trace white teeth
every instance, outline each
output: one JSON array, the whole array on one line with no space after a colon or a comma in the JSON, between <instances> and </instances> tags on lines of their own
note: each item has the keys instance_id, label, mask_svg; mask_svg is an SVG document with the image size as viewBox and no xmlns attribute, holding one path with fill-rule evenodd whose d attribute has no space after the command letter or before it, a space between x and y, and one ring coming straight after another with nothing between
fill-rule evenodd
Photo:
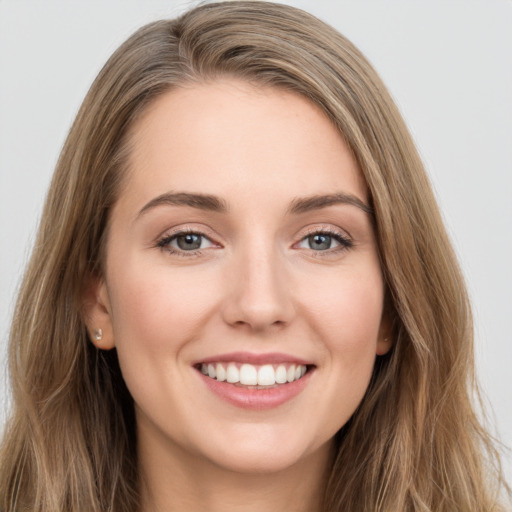
<instances>
[{"instance_id":1,"label":"white teeth","mask_svg":"<svg viewBox=\"0 0 512 512\"><path fill-rule=\"evenodd\" d=\"M240 369L240 383L244 385L255 385L258 383L257 378L257 371L255 367L249 364L243 364Z\"/></svg>"},{"instance_id":2,"label":"white teeth","mask_svg":"<svg viewBox=\"0 0 512 512\"><path fill-rule=\"evenodd\" d=\"M216 377L218 381L225 381L226 379L226 372L223 365L219 363L216 366Z\"/></svg>"},{"instance_id":3,"label":"white teeth","mask_svg":"<svg viewBox=\"0 0 512 512\"><path fill-rule=\"evenodd\" d=\"M275 373L275 382L279 384L282 384L287 382L287 374L286 367L283 365L279 365Z\"/></svg>"},{"instance_id":4,"label":"white teeth","mask_svg":"<svg viewBox=\"0 0 512 512\"><path fill-rule=\"evenodd\" d=\"M259 368L257 375L257 381L258 385L264 385L268 386L270 385L274 385L276 381L274 369L272 365L264 365Z\"/></svg>"},{"instance_id":5,"label":"white teeth","mask_svg":"<svg viewBox=\"0 0 512 512\"><path fill-rule=\"evenodd\" d=\"M307 371L306 365L298 365L292 364L287 368L285 364L281 364L276 367L271 364L267 364L260 366L255 366L251 364L243 364L239 367L234 363L214 363L212 364L202 364L200 368L201 373L212 378L222 382L226 381L233 384L239 383L248 386L273 386L276 384L282 384L294 382L304 376Z\"/></svg>"},{"instance_id":6,"label":"white teeth","mask_svg":"<svg viewBox=\"0 0 512 512\"><path fill-rule=\"evenodd\" d=\"M228 383L236 383L240 381L240 373L238 369L235 364L229 364L227 368L226 375L226 379Z\"/></svg>"}]
</instances>

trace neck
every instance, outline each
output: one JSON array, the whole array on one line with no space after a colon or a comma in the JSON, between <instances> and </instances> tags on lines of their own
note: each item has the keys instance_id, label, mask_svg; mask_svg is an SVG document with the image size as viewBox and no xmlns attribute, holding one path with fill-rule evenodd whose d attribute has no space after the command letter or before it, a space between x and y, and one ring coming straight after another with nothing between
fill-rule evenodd
<instances>
[{"instance_id":1,"label":"neck","mask_svg":"<svg viewBox=\"0 0 512 512\"><path fill-rule=\"evenodd\" d=\"M141 512L169 512L173 511L202 512L230 512L235 511L254 512L264 510L292 510L296 512L318 512L322 510L323 495L331 464L332 444L328 444L289 467L271 472L241 472L229 470L201 457L183 452L182 448L174 445L165 449L146 443L139 443L139 463L143 482L141 491L142 495L142 503Z\"/></svg>"}]
</instances>

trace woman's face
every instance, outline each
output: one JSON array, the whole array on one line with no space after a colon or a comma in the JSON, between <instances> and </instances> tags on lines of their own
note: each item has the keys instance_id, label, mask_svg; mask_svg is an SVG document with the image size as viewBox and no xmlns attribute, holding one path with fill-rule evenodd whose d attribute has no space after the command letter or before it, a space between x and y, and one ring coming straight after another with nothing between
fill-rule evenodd
<instances>
[{"instance_id":1,"label":"woman's face","mask_svg":"<svg viewBox=\"0 0 512 512\"><path fill-rule=\"evenodd\" d=\"M368 195L362 175L346 144L324 114L304 97L275 88L259 88L239 81L226 80L175 89L156 100L134 126L131 134L133 147L126 179L112 214L108 240L105 279L96 285L96 303L91 309L90 326L103 328L102 348L117 348L122 373L135 402L140 451L157 458L166 453L181 463L191 459L242 472L272 471L286 468L328 452L332 438L354 413L368 386L376 355L388 351L386 322L382 322L384 289L371 216L367 213Z\"/></svg>"}]
</instances>

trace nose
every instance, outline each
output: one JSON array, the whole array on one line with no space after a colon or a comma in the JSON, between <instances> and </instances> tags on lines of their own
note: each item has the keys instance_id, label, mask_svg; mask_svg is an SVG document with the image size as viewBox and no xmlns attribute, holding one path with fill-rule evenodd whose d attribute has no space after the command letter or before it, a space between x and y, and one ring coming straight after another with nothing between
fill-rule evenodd
<instances>
[{"instance_id":1,"label":"nose","mask_svg":"<svg viewBox=\"0 0 512 512\"><path fill-rule=\"evenodd\" d=\"M287 276L286 265L282 257L276 249L265 244L253 244L239 255L235 255L228 270L228 292L223 303L223 316L225 321L232 326L243 327L256 332L261 332L274 329L289 324L295 314L290 286L290 281Z\"/></svg>"}]
</instances>

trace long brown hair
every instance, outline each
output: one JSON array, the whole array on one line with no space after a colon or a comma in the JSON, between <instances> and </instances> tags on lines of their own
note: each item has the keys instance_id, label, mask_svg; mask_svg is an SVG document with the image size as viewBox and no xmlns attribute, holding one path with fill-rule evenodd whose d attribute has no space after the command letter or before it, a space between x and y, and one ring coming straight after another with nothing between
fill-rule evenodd
<instances>
[{"instance_id":1,"label":"long brown hair","mask_svg":"<svg viewBox=\"0 0 512 512\"><path fill-rule=\"evenodd\" d=\"M325 511L363 512L390 511L500 511L498 493L503 482L498 456L491 439L477 419L472 401L475 391L471 313L463 279L446 234L426 174L402 118L377 74L357 49L334 29L299 9L270 3L233 1L200 6L174 20L151 23L135 33L112 55L87 94L61 153L46 202L33 255L21 288L10 335L10 370L14 407L7 425L0 454L0 511L138 511L139 487L133 402L123 382L115 351L98 351L89 340L82 315L83 290L91 275L100 275L110 212L117 199L130 150L128 131L137 117L158 96L185 82L212 80L219 76L232 76L260 84L292 90L310 99L331 118L355 155L370 191L381 263L387 286L387 312L393 320L394 347L388 355L377 358L370 388L355 414L337 435L337 451L325 497Z\"/></svg>"}]
</instances>

